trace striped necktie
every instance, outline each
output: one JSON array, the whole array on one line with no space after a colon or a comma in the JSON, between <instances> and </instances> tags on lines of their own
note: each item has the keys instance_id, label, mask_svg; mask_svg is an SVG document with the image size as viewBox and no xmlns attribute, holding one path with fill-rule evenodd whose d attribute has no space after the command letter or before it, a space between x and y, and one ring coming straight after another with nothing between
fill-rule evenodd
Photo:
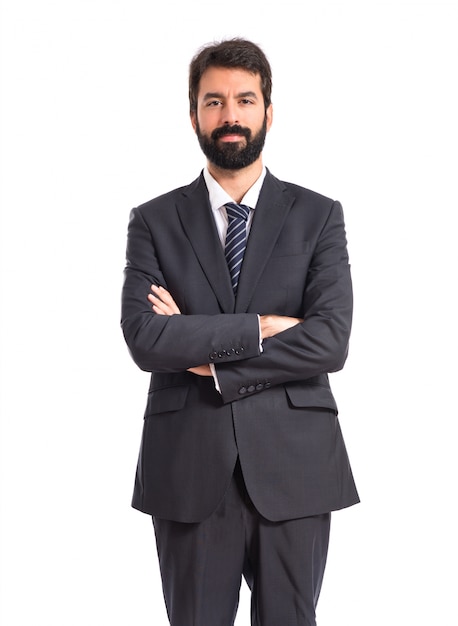
<instances>
[{"instance_id":1,"label":"striped necktie","mask_svg":"<svg viewBox=\"0 0 458 626\"><path fill-rule=\"evenodd\" d=\"M225 245L225 254L231 277L232 286L235 294L237 293L237 288L239 276L246 245L246 226L248 217L250 210L249 206L233 203L229 203L225 205L228 218L228 226Z\"/></svg>"}]
</instances>

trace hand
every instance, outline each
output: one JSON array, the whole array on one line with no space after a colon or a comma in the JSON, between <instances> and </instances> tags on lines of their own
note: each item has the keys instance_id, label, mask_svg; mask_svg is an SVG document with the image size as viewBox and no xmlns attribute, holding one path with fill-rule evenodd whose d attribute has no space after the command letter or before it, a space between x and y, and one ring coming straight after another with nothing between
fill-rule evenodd
<instances>
[{"instance_id":1,"label":"hand","mask_svg":"<svg viewBox=\"0 0 458 626\"><path fill-rule=\"evenodd\" d=\"M261 339L265 339L271 337L304 321L304 319L285 316L273 315L264 315L260 317Z\"/></svg>"},{"instance_id":2,"label":"hand","mask_svg":"<svg viewBox=\"0 0 458 626\"><path fill-rule=\"evenodd\" d=\"M212 376L211 370L209 365L200 365L202 366L193 367L186 370L197 375L202 376Z\"/></svg>"},{"instance_id":3,"label":"hand","mask_svg":"<svg viewBox=\"0 0 458 626\"><path fill-rule=\"evenodd\" d=\"M152 294L148 294L148 300L151 302L153 311L160 315L167 315L182 314L170 293L163 287L154 285L151 285Z\"/></svg>"}]
</instances>

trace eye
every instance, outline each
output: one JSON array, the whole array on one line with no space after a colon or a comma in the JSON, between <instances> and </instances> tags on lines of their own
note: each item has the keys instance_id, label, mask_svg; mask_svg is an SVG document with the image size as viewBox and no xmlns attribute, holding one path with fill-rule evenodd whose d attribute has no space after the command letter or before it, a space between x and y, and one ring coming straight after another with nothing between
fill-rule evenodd
<instances>
[{"instance_id":1,"label":"eye","mask_svg":"<svg viewBox=\"0 0 458 626\"><path fill-rule=\"evenodd\" d=\"M208 107L214 107L222 104L220 100L210 100L212 101L208 101L206 105Z\"/></svg>"},{"instance_id":2,"label":"eye","mask_svg":"<svg viewBox=\"0 0 458 626\"><path fill-rule=\"evenodd\" d=\"M241 99L240 102L242 104L250 105L255 103L251 100L247 98L243 98L245 99Z\"/></svg>"}]
</instances>

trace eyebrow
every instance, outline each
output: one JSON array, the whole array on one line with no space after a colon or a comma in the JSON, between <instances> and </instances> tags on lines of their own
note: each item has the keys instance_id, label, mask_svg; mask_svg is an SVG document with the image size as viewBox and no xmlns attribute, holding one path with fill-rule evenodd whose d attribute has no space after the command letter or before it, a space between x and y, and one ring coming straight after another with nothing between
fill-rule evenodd
<instances>
[{"instance_id":1,"label":"eyebrow","mask_svg":"<svg viewBox=\"0 0 458 626\"><path fill-rule=\"evenodd\" d=\"M203 101L215 98L223 99L225 97L223 94L216 92L207 92L203 97ZM255 99L259 98L255 92L251 91L245 91L247 92L242 92L236 95L236 98L243 98L250 97Z\"/></svg>"}]
</instances>

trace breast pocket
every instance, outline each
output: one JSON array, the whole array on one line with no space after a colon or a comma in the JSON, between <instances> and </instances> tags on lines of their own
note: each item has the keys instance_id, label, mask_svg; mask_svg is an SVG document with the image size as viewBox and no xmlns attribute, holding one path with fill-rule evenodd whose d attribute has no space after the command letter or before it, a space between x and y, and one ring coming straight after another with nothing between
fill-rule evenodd
<instances>
[{"instance_id":1,"label":"breast pocket","mask_svg":"<svg viewBox=\"0 0 458 626\"><path fill-rule=\"evenodd\" d=\"M278 242L272 251L272 257L285 257L299 255L304 255L308 253L310 249L310 241L282 241Z\"/></svg>"}]
</instances>

